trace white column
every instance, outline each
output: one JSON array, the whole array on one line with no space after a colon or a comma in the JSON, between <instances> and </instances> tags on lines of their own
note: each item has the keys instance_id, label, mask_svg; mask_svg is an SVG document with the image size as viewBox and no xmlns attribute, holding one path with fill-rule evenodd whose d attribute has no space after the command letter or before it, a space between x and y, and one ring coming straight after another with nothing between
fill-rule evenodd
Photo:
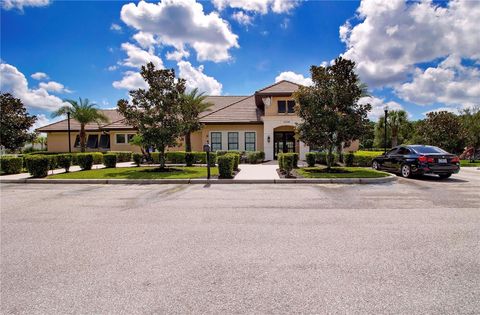
<instances>
[{"instance_id":1,"label":"white column","mask_svg":"<svg viewBox=\"0 0 480 315\"><path fill-rule=\"evenodd\" d=\"M299 159L301 160L305 160L306 158L306 153L309 152L309 146L305 145L302 141L299 141Z\"/></svg>"},{"instance_id":2,"label":"white column","mask_svg":"<svg viewBox=\"0 0 480 315\"><path fill-rule=\"evenodd\" d=\"M274 139L273 138L273 128L271 123L267 121L264 121L264 144L265 160L274 160L273 143ZM270 142L268 142L268 138L270 138Z\"/></svg>"}]
</instances>

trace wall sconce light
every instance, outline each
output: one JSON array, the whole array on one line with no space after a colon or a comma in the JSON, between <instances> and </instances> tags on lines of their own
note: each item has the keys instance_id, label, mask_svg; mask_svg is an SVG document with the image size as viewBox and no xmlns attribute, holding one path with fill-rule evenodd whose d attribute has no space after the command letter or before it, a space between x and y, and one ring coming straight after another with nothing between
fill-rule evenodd
<instances>
[{"instance_id":1,"label":"wall sconce light","mask_svg":"<svg viewBox=\"0 0 480 315\"><path fill-rule=\"evenodd\" d=\"M267 136L267 141L269 144L271 139L270 136Z\"/></svg>"}]
</instances>

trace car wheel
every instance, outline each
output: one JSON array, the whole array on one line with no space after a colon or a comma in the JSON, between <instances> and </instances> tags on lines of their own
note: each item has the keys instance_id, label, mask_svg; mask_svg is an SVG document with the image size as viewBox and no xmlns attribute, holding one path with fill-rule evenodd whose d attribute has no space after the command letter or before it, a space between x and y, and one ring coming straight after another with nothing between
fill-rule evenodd
<instances>
[{"instance_id":1,"label":"car wheel","mask_svg":"<svg viewBox=\"0 0 480 315\"><path fill-rule=\"evenodd\" d=\"M378 170L379 169L379 165L377 161L373 161L372 166L372 167L374 170Z\"/></svg>"},{"instance_id":2,"label":"car wheel","mask_svg":"<svg viewBox=\"0 0 480 315\"><path fill-rule=\"evenodd\" d=\"M445 179L450 177L452 174L450 173L448 174L439 174L439 176L441 179Z\"/></svg>"},{"instance_id":3,"label":"car wheel","mask_svg":"<svg viewBox=\"0 0 480 315\"><path fill-rule=\"evenodd\" d=\"M403 164L405 165L402 165L401 169L401 173L402 177L407 178L413 177L412 176L411 167L409 165Z\"/></svg>"}]
</instances>

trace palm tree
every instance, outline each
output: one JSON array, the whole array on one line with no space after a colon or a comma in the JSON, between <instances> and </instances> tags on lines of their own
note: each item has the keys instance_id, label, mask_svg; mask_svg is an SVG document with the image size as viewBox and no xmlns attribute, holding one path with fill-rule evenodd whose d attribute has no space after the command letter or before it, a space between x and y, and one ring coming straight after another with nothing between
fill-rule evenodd
<instances>
[{"instance_id":1,"label":"palm tree","mask_svg":"<svg viewBox=\"0 0 480 315\"><path fill-rule=\"evenodd\" d=\"M408 117L407 113L403 110L393 110L388 113L388 119L387 117L388 123L388 127L390 127L391 133L391 137L392 147L394 147L398 145L398 139L399 135L406 126L407 126L408 122Z\"/></svg>"},{"instance_id":2,"label":"palm tree","mask_svg":"<svg viewBox=\"0 0 480 315\"><path fill-rule=\"evenodd\" d=\"M95 103L90 103L88 99L83 99L79 98L79 102L72 100L64 100L71 104L62 107L52 114L52 117L56 117L66 115L70 112L70 117L76 120L80 125L80 142L81 152L85 152L86 144L86 137L85 126L90 123L96 122L97 123L104 122L108 122L108 118L101 112L97 109Z\"/></svg>"},{"instance_id":3,"label":"palm tree","mask_svg":"<svg viewBox=\"0 0 480 315\"><path fill-rule=\"evenodd\" d=\"M213 106L213 103L205 101L207 97L202 93L198 93L198 89L196 88L189 93L184 93L182 97L182 119L183 127L185 138L185 152L191 152L191 133L200 130L202 126L199 120L199 116L202 112L209 111L211 106Z\"/></svg>"}]
</instances>

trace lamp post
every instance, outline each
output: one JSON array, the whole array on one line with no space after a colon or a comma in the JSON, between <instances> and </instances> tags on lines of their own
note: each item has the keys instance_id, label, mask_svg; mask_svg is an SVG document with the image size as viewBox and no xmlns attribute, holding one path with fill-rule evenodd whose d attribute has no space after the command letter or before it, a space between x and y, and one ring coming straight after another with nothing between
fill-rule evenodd
<instances>
[{"instance_id":1,"label":"lamp post","mask_svg":"<svg viewBox=\"0 0 480 315\"><path fill-rule=\"evenodd\" d=\"M210 172L210 154L211 148L207 139L207 142L203 147L204 152L206 152L207 171L207 179L209 180L211 175Z\"/></svg>"},{"instance_id":2,"label":"lamp post","mask_svg":"<svg viewBox=\"0 0 480 315\"><path fill-rule=\"evenodd\" d=\"M67 112L68 129L68 139L69 153L71 153L71 138L70 121L70 111Z\"/></svg>"},{"instance_id":3,"label":"lamp post","mask_svg":"<svg viewBox=\"0 0 480 315\"><path fill-rule=\"evenodd\" d=\"M387 150L387 124L388 110L388 106L385 106L384 109L384 154L386 154Z\"/></svg>"}]
</instances>

